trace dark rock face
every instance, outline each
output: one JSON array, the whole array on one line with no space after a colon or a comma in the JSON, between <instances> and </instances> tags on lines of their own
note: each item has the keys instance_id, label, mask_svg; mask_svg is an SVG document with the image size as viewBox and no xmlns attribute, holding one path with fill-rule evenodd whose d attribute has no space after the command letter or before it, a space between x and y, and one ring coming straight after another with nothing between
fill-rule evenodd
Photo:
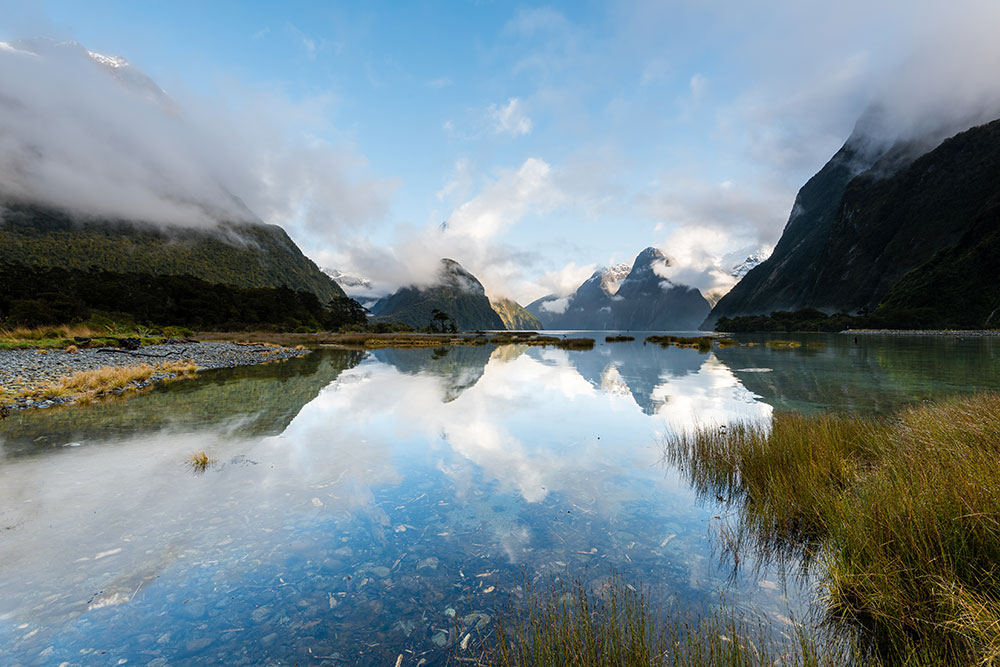
<instances>
[{"instance_id":1,"label":"dark rock face","mask_svg":"<svg viewBox=\"0 0 1000 667\"><path fill-rule=\"evenodd\" d=\"M828 312L873 312L887 299L880 311L923 310L922 321L943 326L959 320L978 327L999 304L973 295L996 292L995 281L983 264L997 254L987 246L996 242L997 206L1000 201L1000 120L959 133L927 152L927 142L898 144L890 148L871 147L855 133L823 169L801 188L785 231L770 258L749 272L716 306L701 328L713 328L719 318L812 308ZM977 300L959 309L954 306L954 298ZM938 252L955 254L947 264L940 257L931 265ZM968 259L968 271L957 271L955 264ZM943 291L953 295L947 303L935 298Z\"/></svg>"},{"instance_id":2,"label":"dark rock face","mask_svg":"<svg viewBox=\"0 0 1000 667\"><path fill-rule=\"evenodd\" d=\"M501 330L505 328L500 317L493 309L481 283L457 262L447 258L442 260L437 282L429 287L405 287L375 303L371 309L372 315L381 320L403 322L416 328L424 328L431 324L435 309L450 315L460 330Z\"/></svg>"},{"instance_id":3,"label":"dark rock face","mask_svg":"<svg viewBox=\"0 0 1000 667\"><path fill-rule=\"evenodd\" d=\"M610 281L604 271L595 272L572 296L563 300L550 296L539 299L527 306L528 311L537 316L546 328L563 329L634 330L686 330L696 328L710 311L709 304L697 289L673 283L657 274L657 269L668 264L667 258L657 248L647 248L639 254L626 277L619 282ZM615 282L618 289L611 289Z\"/></svg>"}]
</instances>

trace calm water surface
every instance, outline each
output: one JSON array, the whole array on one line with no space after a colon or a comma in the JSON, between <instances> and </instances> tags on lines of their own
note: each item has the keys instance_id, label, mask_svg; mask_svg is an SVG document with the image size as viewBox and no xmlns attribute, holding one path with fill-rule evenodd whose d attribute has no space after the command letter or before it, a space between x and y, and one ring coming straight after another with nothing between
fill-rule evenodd
<instances>
[{"instance_id":1,"label":"calm water surface","mask_svg":"<svg viewBox=\"0 0 1000 667\"><path fill-rule=\"evenodd\" d=\"M758 610L779 625L804 614L816 584L769 570L735 573L717 557L713 537L722 509L696 497L682 477L662 462L660 440L678 429L738 420L769 420L774 410L884 412L922 400L999 386L1000 343L997 339L801 337L823 345L776 351L759 344L710 352L636 343L602 344L586 352L511 346L364 352L325 349L287 363L214 372L123 401L15 415L0 423L0 662L7 664L374 664L440 664L470 628L488 632L497 608L518 594L522 582L569 576L596 590L614 573L649 585L658 603L670 609L699 611L721 602ZM200 475L184 463L189 453L204 449L216 462Z\"/></svg>"}]
</instances>

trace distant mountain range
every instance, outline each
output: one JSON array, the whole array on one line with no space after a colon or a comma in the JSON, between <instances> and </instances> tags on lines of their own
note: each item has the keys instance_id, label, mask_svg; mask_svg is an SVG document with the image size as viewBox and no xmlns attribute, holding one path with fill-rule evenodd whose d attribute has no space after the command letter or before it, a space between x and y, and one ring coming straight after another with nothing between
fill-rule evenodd
<instances>
[{"instance_id":1,"label":"distant mountain range","mask_svg":"<svg viewBox=\"0 0 1000 667\"><path fill-rule=\"evenodd\" d=\"M597 271L569 297L551 295L538 299L525 307L548 329L639 330L694 330L704 319L711 309L710 304L697 289L674 283L661 275L669 264L668 258L657 248L647 248L638 255L631 266L622 264Z\"/></svg>"},{"instance_id":2,"label":"distant mountain range","mask_svg":"<svg viewBox=\"0 0 1000 667\"><path fill-rule=\"evenodd\" d=\"M997 279L1000 255L1000 120L962 132L936 145L937 137L882 145L872 140L871 124L879 122L876 113L862 119L842 148L799 192L786 227L771 257L752 270L715 306L702 328L713 328L720 318L813 308L829 313L874 314L893 327L995 327L1000 321L1000 283Z\"/></svg>"}]
</instances>

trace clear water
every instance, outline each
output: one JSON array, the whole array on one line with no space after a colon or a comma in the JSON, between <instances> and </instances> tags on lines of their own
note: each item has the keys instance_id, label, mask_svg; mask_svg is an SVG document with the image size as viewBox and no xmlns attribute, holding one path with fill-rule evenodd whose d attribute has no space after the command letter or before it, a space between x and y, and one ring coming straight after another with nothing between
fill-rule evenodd
<instances>
[{"instance_id":1,"label":"clear water","mask_svg":"<svg viewBox=\"0 0 1000 667\"><path fill-rule=\"evenodd\" d=\"M601 344L586 352L510 346L364 352L325 350L286 363L214 372L131 398L87 407L20 413L0 422L0 662L7 664L396 664L441 664L470 627L488 631L492 618L523 582L567 576L599 589L613 573L648 584L662 605L693 611L723 602L759 610L779 624L804 613L815 584L766 571L736 573L718 558L713 539L721 508L696 497L682 477L662 461L660 440L673 430L737 419L769 419L773 410L885 412L916 401L997 387L1000 376L1000 343L997 339L800 337L823 345L778 351L761 345L702 352L649 345L634 343ZM188 455L203 449L216 461L201 474L185 463Z\"/></svg>"}]
</instances>

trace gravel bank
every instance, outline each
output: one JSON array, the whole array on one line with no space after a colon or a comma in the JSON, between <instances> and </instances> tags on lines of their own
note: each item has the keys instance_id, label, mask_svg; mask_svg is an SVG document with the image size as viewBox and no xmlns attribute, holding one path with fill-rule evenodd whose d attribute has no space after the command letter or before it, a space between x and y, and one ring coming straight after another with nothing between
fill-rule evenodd
<instances>
[{"instance_id":1,"label":"gravel bank","mask_svg":"<svg viewBox=\"0 0 1000 667\"><path fill-rule=\"evenodd\" d=\"M240 345L222 342L205 342L149 346L132 353L110 348L81 349L77 352L29 350L0 350L0 398L28 392L75 373L109 366L124 367L175 361L191 361L198 365L199 370L247 365L301 356L309 351L262 345ZM14 409L44 408L72 401L71 397L39 401L31 398L18 398L10 407ZM130 388L140 388L158 381L175 377L171 372L153 375L148 381L134 383Z\"/></svg>"}]
</instances>

